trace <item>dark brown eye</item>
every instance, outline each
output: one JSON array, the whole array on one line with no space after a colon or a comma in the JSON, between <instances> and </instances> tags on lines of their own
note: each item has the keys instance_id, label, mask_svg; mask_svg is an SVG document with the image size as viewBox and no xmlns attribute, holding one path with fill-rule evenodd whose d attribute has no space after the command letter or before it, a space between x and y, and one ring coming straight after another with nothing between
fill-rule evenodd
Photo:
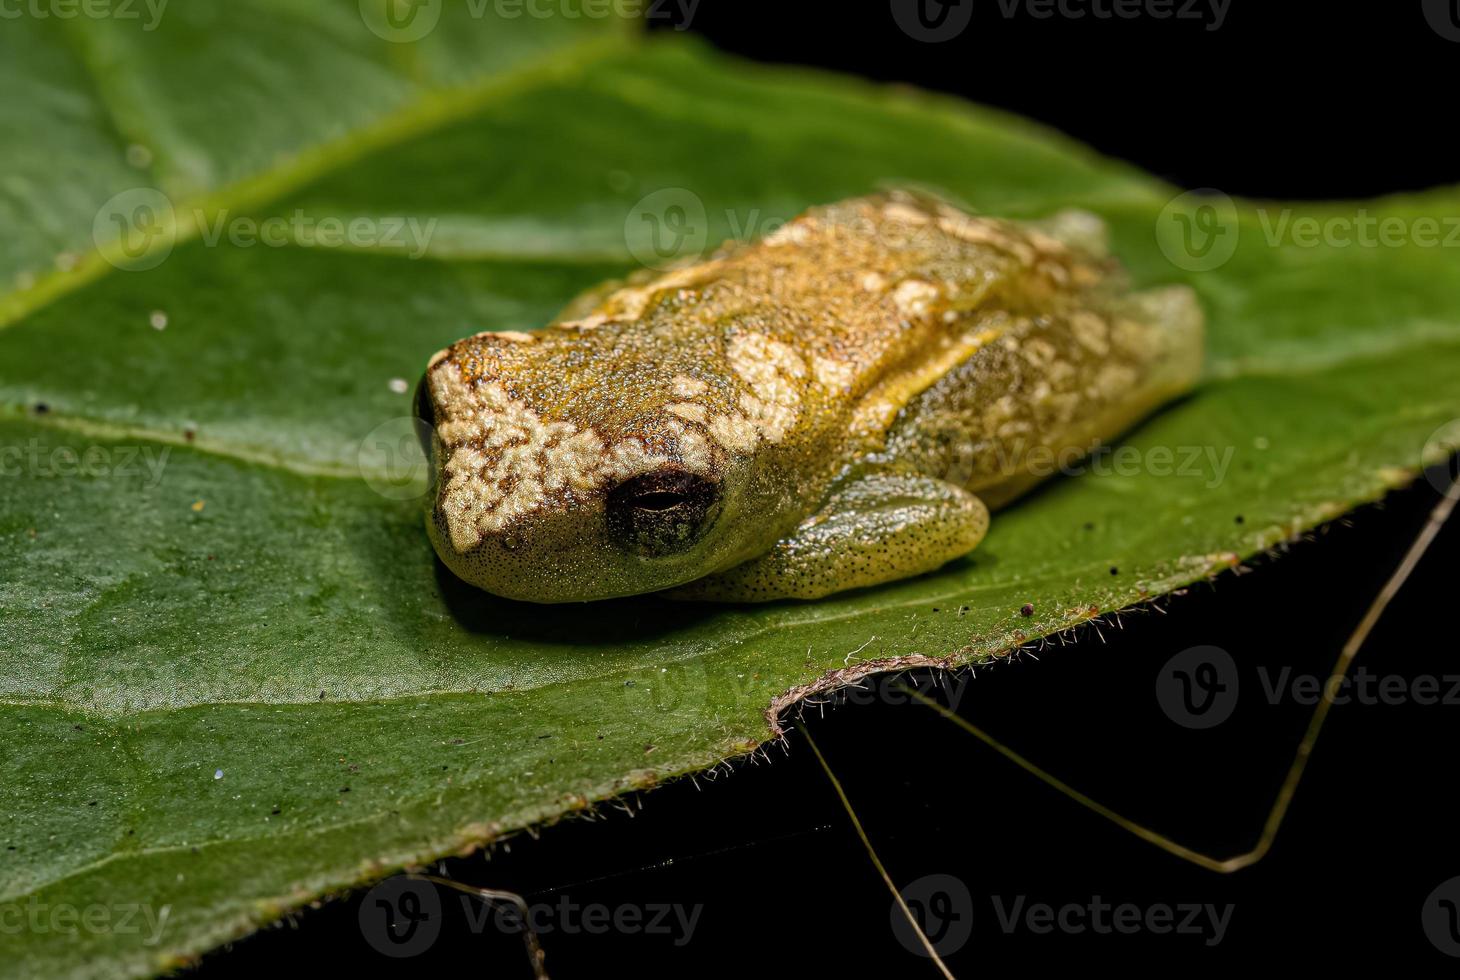
<instances>
[{"instance_id":1,"label":"dark brown eye","mask_svg":"<svg viewBox=\"0 0 1460 980\"><path fill-rule=\"evenodd\" d=\"M720 498L719 483L679 469L666 468L637 476L623 482L609 492L606 504L609 533L620 545L630 551L647 556L670 554L690 547L714 518Z\"/></svg>"}]
</instances>

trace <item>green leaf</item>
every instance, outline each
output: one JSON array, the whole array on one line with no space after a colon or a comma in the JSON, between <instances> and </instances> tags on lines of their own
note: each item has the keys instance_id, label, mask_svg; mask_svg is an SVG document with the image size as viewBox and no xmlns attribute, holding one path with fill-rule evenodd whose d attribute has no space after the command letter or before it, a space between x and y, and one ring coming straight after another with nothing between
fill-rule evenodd
<instances>
[{"instance_id":1,"label":"green leaf","mask_svg":"<svg viewBox=\"0 0 1460 980\"><path fill-rule=\"evenodd\" d=\"M750 751L775 734L767 711L812 688L903 664L970 664L1218 572L1387 491L1448 451L1430 435L1460 414L1460 278L1455 250L1410 240L1384 247L1300 244L1276 206L1215 212L1220 265L1173 245L1182 214L1211 232L1212 214L1158 182L1014 118L943 99L802 72L750 68L680 42L626 44L612 24L564 20L449 23L412 45L385 42L361 26L355 3L195 2L171 8L154 32L118 21L16 21L0 33L0 137L18 152L0 184L0 212L14 232L1 243L0 433L0 729L9 748L1 793L0 908L103 910L103 928L0 930L0 963L23 975L149 974L238 936L311 899ZM1196 394L1149 421L1084 475L1061 478L997 517L983 547L935 575L814 603L721 609L646 598L593 605L570 617L476 593L438 569L420 523L420 475L398 380L414 382L430 352L472 330L537 327L579 289L630 268L645 249L635 205L665 189L706 209L689 245L763 232L802 209L888 183L928 184L993 214L1036 217L1072 205L1100 212L1139 283L1190 282L1211 314L1210 377ZM1460 191L1365 203L1294 207L1287 218L1386 218L1408 229L1460 207ZM171 233L122 249L135 225L94 233L113 196L137 187L166 195ZM329 248L322 220L435 221L431 234ZM288 219L276 244L231 243L242 217ZM117 921L135 903L157 921Z\"/></svg>"}]
</instances>

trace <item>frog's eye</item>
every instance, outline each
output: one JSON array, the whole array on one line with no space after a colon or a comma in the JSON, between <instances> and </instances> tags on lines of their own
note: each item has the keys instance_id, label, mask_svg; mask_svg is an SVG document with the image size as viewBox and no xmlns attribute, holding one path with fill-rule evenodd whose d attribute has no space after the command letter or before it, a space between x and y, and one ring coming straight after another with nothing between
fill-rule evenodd
<instances>
[{"instance_id":1,"label":"frog's eye","mask_svg":"<svg viewBox=\"0 0 1460 980\"><path fill-rule=\"evenodd\" d=\"M680 469L664 468L627 479L609 491L606 502L608 529L614 540L627 550L646 556L666 555L688 548L712 522L720 500L720 483Z\"/></svg>"}]
</instances>

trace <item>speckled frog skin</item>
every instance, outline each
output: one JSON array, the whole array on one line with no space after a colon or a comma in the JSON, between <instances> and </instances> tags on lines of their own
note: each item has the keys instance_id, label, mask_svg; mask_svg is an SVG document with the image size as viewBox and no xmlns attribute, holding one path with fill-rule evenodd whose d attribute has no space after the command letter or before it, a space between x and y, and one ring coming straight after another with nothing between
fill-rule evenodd
<instances>
[{"instance_id":1,"label":"speckled frog skin","mask_svg":"<svg viewBox=\"0 0 1460 980\"><path fill-rule=\"evenodd\" d=\"M1132 293L1103 249L1103 227L1091 214L1069 213L1032 225L972 216L927 196L893 192L813 209L756 243L727 245L706 261L599 290L577 301L551 327L532 333L480 333L433 356L418 393L418 412L432 427L433 490L426 524L441 559L460 577L497 595L539 602L591 600L669 589L674 597L742 601L816 597L927 572L976 548L995 508L1195 384L1202 359L1202 316L1184 287Z\"/></svg>"}]
</instances>

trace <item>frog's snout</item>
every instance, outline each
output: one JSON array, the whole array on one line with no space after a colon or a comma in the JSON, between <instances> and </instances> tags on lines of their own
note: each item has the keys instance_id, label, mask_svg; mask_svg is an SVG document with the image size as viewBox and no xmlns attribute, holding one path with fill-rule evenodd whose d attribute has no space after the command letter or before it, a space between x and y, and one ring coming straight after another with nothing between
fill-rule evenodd
<instances>
[{"instance_id":1,"label":"frog's snout","mask_svg":"<svg viewBox=\"0 0 1460 980\"><path fill-rule=\"evenodd\" d=\"M723 450L681 413L692 406L677 395L680 413L664 410L652 396L625 408L601 391L576 402L555 388L535 388L537 377L571 376L571 368L544 357L542 363L502 365L501 341L475 340L458 364L453 354L435 357L414 397L413 411L433 482L426 501L426 524L439 556L460 578L500 596L543 602L579 601L648 592L679 585L738 558L745 549L740 529L739 500L753 457ZM525 356L527 341L512 341L506 354Z\"/></svg>"}]
</instances>

